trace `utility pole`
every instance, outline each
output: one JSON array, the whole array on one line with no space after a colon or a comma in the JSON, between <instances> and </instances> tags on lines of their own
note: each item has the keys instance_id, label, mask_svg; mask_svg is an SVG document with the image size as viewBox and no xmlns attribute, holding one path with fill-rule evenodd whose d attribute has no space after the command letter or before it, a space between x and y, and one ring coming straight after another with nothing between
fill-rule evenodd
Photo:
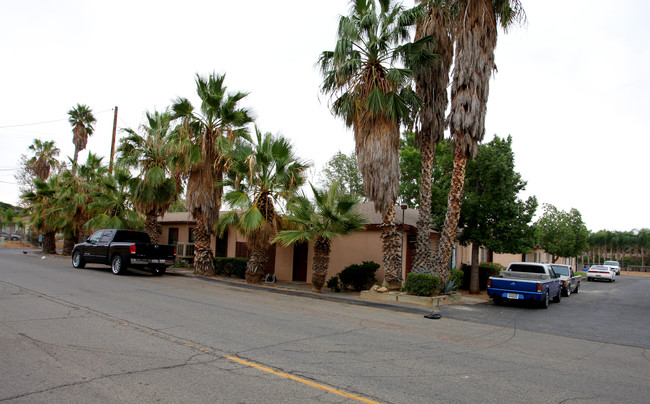
<instances>
[{"instance_id":1,"label":"utility pole","mask_svg":"<svg viewBox=\"0 0 650 404\"><path fill-rule=\"evenodd\" d=\"M109 173L112 174L113 172L113 167L114 155L116 136L116 128L117 122L118 108L119 107L115 106L114 111L114 119L113 126L112 139L110 157L109 169Z\"/></svg>"}]
</instances>

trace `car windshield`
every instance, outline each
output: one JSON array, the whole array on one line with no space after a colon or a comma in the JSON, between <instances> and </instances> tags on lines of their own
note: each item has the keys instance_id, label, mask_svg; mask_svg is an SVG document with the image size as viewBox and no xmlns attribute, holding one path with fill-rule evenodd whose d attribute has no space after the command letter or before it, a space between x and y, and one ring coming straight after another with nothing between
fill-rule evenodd
<instances>
[{"instance_id":1,"label":"car windshield","mask_svg":"<svg viewBox=\"0 0 650 404\"><path fill-rule=\"evenodd\" d=\"M605 260L604 265L619 266L619 263L616 261L606 261Z\"/></svg>"},{"instance_id":2,"label":"car windshield","mask_svg":"<svg viewBox=\"0 0 650 404\"><path fill-rule=\"evenodd\" d=\"M558 274L568 276L570 275L569 268L564 266L552 266L553 270Z\"/></svg>"},{"instance_id":3,"label":"car windshield","mask_svg":"<svg viewBox=\"0 0 650 404\"><path fill-rule=\"evenodd\" d=\"M610 268L603 266L593 266L589 269L592 270L607 270Z\"/></svg>"}]
</instances>

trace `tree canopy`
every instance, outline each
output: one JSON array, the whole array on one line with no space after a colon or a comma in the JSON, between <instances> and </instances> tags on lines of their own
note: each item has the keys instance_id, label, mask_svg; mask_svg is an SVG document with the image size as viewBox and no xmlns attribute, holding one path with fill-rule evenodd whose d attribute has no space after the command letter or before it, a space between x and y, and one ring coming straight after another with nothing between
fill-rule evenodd
<instances>
[{"instance_id":1,"label":"tree canopy","mask_svg":"<svg viewBox=\"0 0 650 404\"><path fill-rule=\"evenodd\" d=\"M544 212L541 218L536 222L536 226L538 234L538 242L540 247L553 256L553 262L559 257L576 257L588 249L588 243L589 233L578 210L573 208L568 212L562 211L550 204L544 204Z\"/></svg>"}]
</instances>

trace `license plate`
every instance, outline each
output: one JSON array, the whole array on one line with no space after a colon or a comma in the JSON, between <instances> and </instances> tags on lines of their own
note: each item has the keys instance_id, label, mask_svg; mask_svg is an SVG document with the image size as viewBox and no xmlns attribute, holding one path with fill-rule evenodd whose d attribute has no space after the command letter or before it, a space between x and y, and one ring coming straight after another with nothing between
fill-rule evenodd
<instances>
[{"instance_id":1,"label":"license plate","mask_svg":"<svg viewBox=\"0 0 650 404\"><path fill-rule=\"evenodd\" d=\"M507 296L508 299L519 299L519 294L513 293L508 293Z\"/></svg>"}]
</instances>

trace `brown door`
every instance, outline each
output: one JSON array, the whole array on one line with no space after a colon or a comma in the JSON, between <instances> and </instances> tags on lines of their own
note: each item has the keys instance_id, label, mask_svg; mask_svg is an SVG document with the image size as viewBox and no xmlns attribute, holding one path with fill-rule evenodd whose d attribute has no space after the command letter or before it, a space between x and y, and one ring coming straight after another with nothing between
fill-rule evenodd
<instances>
[{"instance_id":1,"label":"brown door","mask_svg":"<svg viewBox=\"0 0 650 404\"><path fill-rule=\"evenodd\" d=\"M298 243L294 245L293 260L293 273L292 277L293 281L306 282L307 277L308 255L308 243Z\"/></svg>"},{"instance_id":2,"label":"brown door","mask_svg":"<svg viewBox=\"0 0 650 404\"><path fill-rule=\"evenodd\" d=\"M405 273L407 274L411 272L412 270L414 258L417 242L417 235L407 235L407 241L405 255Z\"/></svg>"},{"instance_id":3,"label":"brown door","mask_svg":"<svg viewBox=\"0 0 650 404\"><path fill-rule=\"evenodd\" d=\"M265 264L265 273L268 274L274 274L275 272L275 262L276 248L276 244L272 244L268 249L266 253L267 259L266 263Z\"/></svg>"}]
</instances>

